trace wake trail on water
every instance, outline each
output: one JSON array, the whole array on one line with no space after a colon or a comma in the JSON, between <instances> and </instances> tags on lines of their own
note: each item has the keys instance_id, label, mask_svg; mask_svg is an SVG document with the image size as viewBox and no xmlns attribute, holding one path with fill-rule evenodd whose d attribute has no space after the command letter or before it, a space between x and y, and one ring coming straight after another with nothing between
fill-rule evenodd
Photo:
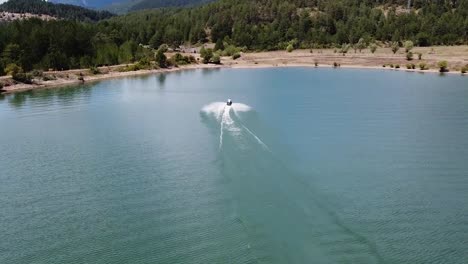
<instances>
[{"instance_id":1,"label":"wake trail on water","mask_svg":"<svg viewBox=\"0 0 468 264\"><path fill-rule=\"evenodd\" d=\"M223 136L225 130L229 131L232 135L237 136L241 136L243 130L249 134L264 148L269 151L271 151L266 144L253 132L248 128L241 122L239 117L241 113L248 112L253 110L250 106L240 103L234 103L230 106L223 102L216 102L208 105L202 108L202 113L209 117L215 118L219 123L220 130L219 143L219 149L221 149L223 145Z\"/></svg>"},{"instance_id":2,"label":"wake trail on water","mask_svg":"<svg viewBox=\"0 0 468 264\"><path fill-rule=\"evenodd\" d=\"M241 103L234 103L230 106L223 102L214 102L203 107L200 113L202 119L214 133L219 133L219 156L217 161L223 176L227 178L235 196L236 217L253 241L249 241L249 249L258 262L273 263L309 263L314 260L323 263L336 263L346 259L350 262L363 263L384 263L375 245L363 235L355 231L342 220L339 216L313 188L307 180L284 165L284 161L265 142L260 135L268 135L269 129L262 129L260 120L252 107Z\"/></svg>"}]
</instances>

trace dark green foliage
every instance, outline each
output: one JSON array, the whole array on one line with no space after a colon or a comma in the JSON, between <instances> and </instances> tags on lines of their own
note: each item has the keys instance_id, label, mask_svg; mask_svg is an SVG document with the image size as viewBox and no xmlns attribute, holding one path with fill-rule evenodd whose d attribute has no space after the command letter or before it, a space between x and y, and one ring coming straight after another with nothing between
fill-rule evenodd
<instances>
[{"instance_id":1,"label":"dark green foliage","mask_svg":"<svg viewBox=\"0 0 468 264\"><path fill-rule=\"evenodd\" d=\"M212 57L211 62L215 64L221 64L221 59L219 54L215 53Z\"/></svg>"},{"instance_id":2,"label":"dark green foliage","mask_svg":"<svg viewBox=\"0 0 468 264\"><path fill-rule=\"evenodd\" d=\"M214 50L214 51L223 50L225 49L223 42L223 40L222 39L218 39L215 45Z\"/></svg>"},{"instance_id":3,"label":"dark green foliage","mask_svg":"<svg viewBox=\"0 0 468 264\"><path fill-rule=\"evenodd\" d=\"M10 0L0 5L0 11L3 11L17 13L22 13L43 14L65 19L84 21L97 21L103 19L109 18L113 16L113 14L107 11L96 11L72 5L64 4L55 4L41 0Z\"/></svg>"},{"instance_id":4,"label":"dark green foliage","mask_svg":"<svg viewBox=\"0 0 468 264\"><path fill-rule=\"evenodd\" d=\"M0 58L0 76L6 75L5 74L5 66L2 60Z\"/></svg>"},{"instance_id":5,"label":"dark green foliage","mask_svg":"<svg viewBox=\"0 0 468 264\"><path fill-rule=\"evenodd\" d=\"M25 73L21 71L21 72L16 73L12 75L13 80L27 84L32 84L32 78L33 78L32 74L28 73Z\"/></svg>"},{"instance_id":6,"label":"dark green foliage","mask_svg":"<svg viewBox=\"0 0 468 264\"><path fill-rule=\"evenodd\" d=\"M207 64L208 63L210 62L213 56L213 50L209 48L207 49L206 50L203 46L200 51L200 55L202 59L203 63Z\"/></svg>"},{"instance_id":7,"label":"dark green foliage","mask_svg":"<svg viewBox=\"0 0 468 264\"><path fill-rule=\"evenodd\" d=\"M234 53L236 54L232 55L233 60L235 60L241 57L240 53Z\"/></svg>"},{"instance_id":8,"label":"dark green foliage","mask_svg":"<svg viewBox=\"0 0 468 264\"><path fill-rule=\"evenodd\" d=\"M142 0L130 8L131 12L132 11L147 9L159 8L170 7L175 7L188 6L197 5L213 1L215 0Z\"/></svg>"},{"instance_id":9,"label":"dark green foliage","mask_svg":"<svg viewBox=\"0 0 468 264\"><path fill-rule=\"evenodd\" d=\"M177 65L185 65L193 63L197 62L196 61L195 57L191 56L183 56L182 54L178 53L176 53L171 59L172 64Z\"/></svg>"},{"instance_id":10,"label":"dark green foliage","mask_svg":"<svg viewBox=\"0 0 468 264\"><path fill-rule=\"evenodd\" d=\"M161 48L156 52L155 59L155 60L159 67L164 68L166 68L168 66L167 63L167 58L164 53L164 49L161 49Z\"/></svg>"}]
</instances>

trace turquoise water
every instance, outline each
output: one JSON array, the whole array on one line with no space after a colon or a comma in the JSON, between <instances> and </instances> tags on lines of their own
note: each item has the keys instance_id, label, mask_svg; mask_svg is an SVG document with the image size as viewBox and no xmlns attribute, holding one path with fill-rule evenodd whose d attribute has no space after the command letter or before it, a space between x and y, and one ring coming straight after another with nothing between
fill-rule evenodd
<instances>
[{"instance_id":1,"label":"turquoise water","mask_svg":"<svg viewBox=\"0 0 468 264\"><path fill-rule=\"evenodd\" d=\"M467 263L468 252L468 79L460 76L343 69L272 68L268 69L241 69L197 70L105 81L83 86L15 94L0 98L0 263ZM233 98L234 106L228 107L223 103L228 98Z\"/></svg>"}]
</instances>

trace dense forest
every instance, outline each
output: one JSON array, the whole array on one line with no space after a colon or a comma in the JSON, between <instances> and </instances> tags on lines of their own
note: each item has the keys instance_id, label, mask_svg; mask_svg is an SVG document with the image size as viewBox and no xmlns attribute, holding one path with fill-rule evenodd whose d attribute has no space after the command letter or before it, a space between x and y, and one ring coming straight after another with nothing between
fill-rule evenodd
<instances>
[{"instance_id":1,"label":"dense forest","mask_svg":"<svg viewBox=\"0 0 468 264\"><path fill-rule=\"evenodd\" d=\"M36 19L14 22L0 25L0 74L9 64L16 64L29 71L34 68L47 69L63 69L132 62L148 54L148 47L156 48L164 43L175 46L185 43L202 43L210 41L253 50L268 50L283 49L289 45L306 48L313 47L332 47L347 43L356 43L361 39L368 44L377 41L384 43L402 43L406 40L411 40L418 46L439 45L454 45L468 43L468 0L457 0L451 1L415 0L410 11L405 9L406 1L344 0L323 1L317 0L222 0L192 8L177 8L142 11L114 17L95 23L86 23L73 20L43 21Z\"/></svg>"},{"instance_id":2,"label":"dense forest","mask_svg":"<svg viewBox=\"0 0 468 264\"><path fill-rule=\"evenodd\" d=\"M130 11L134 11L147 9L151 9L167 7L174 7L193 6L210 2L215 1L213 0L141 0L130 8Z\"/></svg>"},{"instance_id":3,"label":"dense forest","mask_svg":"<svg viewBox=\"0 0 468 264\"><path fill-rule=\"evenodd\" d=\"M55 4L47 2L43 0L11 0L0 5L0 11L10 12L15 13L27 13L47 15L52 16L58 18L70 20L89 21L96 21L109 18L113 16L113 14L107 11L97 11L84 8L72 5L64 4Z\"/></svg>"}]
</instances>

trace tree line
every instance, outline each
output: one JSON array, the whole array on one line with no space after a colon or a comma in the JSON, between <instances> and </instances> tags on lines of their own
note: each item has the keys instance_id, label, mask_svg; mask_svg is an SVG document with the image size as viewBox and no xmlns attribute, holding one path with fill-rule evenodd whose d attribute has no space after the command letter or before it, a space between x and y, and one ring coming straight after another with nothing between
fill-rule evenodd
<instances>
[{"instance_id":1,"label":"tree line","mask_svg":"<svg viewBox=\"0 0 468 264\"><path fill-rule=\"evenodd\" d=\"M107 11L96 11L73 5L63 4L56 4L52 3L42 0L10 0L0 5L0 11L16 13L27 13L47 15L63 19L85 21L96 21L109 18L115 15Z\"/></svg>"},{"instance_id":2,"label":"tree line","mask_svg":"<svg viewBox=\"0 0 468 264\"><path fill-rule=\"evenodd\" d=\"M6 67L10 64L20 65L25 71L33 69L66 69L134 62L149 56L154 60L154 51L163 44L176 47L184 43L203 43L210 42L251 50L269 50L293 48L340 47L356 46L360 41L368 44L377 40L402 46L405 41L410 40L417 46L442 45L454 45L468 43L468 0L413 0L411 11L401 7L406 5L406 1L396 0L336 0L332 1L310 0L221 0L193 8L183 8L161 9L136 12L92 23L73 20L43 21L36 19L0 24L0 74L4 74Z\"/></svg>"}]
</instances>

